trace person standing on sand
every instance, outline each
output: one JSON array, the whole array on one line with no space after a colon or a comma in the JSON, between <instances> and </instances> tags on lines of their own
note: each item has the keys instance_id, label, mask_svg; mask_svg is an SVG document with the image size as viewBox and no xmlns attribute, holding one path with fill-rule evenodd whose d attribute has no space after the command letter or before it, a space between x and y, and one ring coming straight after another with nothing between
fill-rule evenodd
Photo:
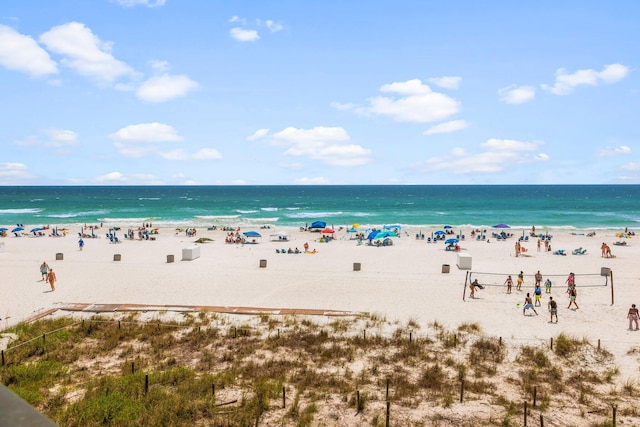
<instances>
[{"instance_id":1,"label":"person standing on sand","mask_svg":"<svg viewBox=\"0 0 640 427\"><path fill-rule=\"evenodd\" d=\"M539 284L536 284L535 291L534 290L535 300L535 305L537 306L541 306L541 292L542 294L541 288Z\"/></svg>"},{"instance_id":2,"label":"person standing on sand","mask_svg":"<svg viewBox=\"0 0 640 427\"><path fill-rule=\"evenodd\" d=\"M570 300L570 302L567 308L570 308L572 304L576 306L574 307L577 309L579 309L579 308L576 302L577 292L575 284L570 287L568 292Z\"/></svg>"},{"instance_id":3,"label":"person standing on sand","mask_svg":"<svg viewBox=\"0 0 640 427\"><path fill-rule=\"evenodd\" d=\"M54 285L57 279L53 269L49 269L49 271L47 275L47 279L50 285L51 289L51 291L55 291L55 285Z\"/></svg>"},{"instance_id":4,"label":"person standing on sand","mask_svg":"<svg viewBox=\"0 0 640 427\"><path fill-rule=\"evenodd\" d=\"M534 276L535 281L535 285L536 287L541 286L542 281L543 277L539 269L536 274Z\"/></svg>"},{"instance_id":5,"label":"person standing on sand","mask_svg":"<svg viewBox=\"0 0 640 427\"><path fill-rule=\"evenodd\" d=\"M512 277L513 276L509 275L505 282L505 283L507 287L507 293L510 294L511 294L513 282Z\"/></svg>"},{"instance_id":6,"label":"person standing on sand","mask_svg":"<svg viewBox=\"0 0 640 427\"><path fill-rule=\"evenodd\" d=\"M81 251L82 251L84 246L84 242L82 238L80 238L78 242L80 252Z\"/></svg>"},{"instance_id":7,"label":"person standing on sand","mask_svg":"<svg viewBox=\"0 0 640 427\"><path fill-rule=\"evenodd\" d=\"M537 251L540 252L541 250L541 239L538 238L537 243Z\"/></svg>"},{"instance_id":8,"label":"person standing on sand","mask_svg":"<svg viewBox=\"0 0 640 427\"><path fill-rule=\"evenodd\" d=\"M639 310L637 309L635 304L632 304L631 308L629 310L627 318L628 318L629 322L629 330L634 330L632 327L632 324L635 323L635 330L639 330L638 324L638 320L640 316Z\"/></svg>"},{"instance_id":9,"label":"person standing on sand","mask_svg":"<svg viewBox=\"0 0 640 427\"><path fill-rule=\"evenodd\" d=\"M515 243L515 255L517 258L520 254L521 248L520 242L518 241L517 241Z\"/></svg>"},{"instance_id":10,"label":"person standing on sand","mask_svg":"<svg viewBox=\"0 0 640 427\"><path fill-rule=\"evenodd\" d=\"M545 282L546 293L551 293L552 281L548 278Z\"/></svg>"},{"instance_id":11,"label":"person standing on sand","mask_svg":"<svg viewBox=\"0 0 640 427\"><path fill-rule=\"evenodd\" d=\"M516 289L520 291L524 280L523 271L521 271L517 278L517 284Z\"/></svg>"},{"instance_id":12,"label":"person standing on sand","mask_svg":"<svg viewBox=\"0 0 640 427\"><path fill-rule=\"evenodd\" d=\"M48 265L44 260L40 267L40 271L42 276L42 281L44 281L48 278L47 277L49 271L49 267Z\"/></svg>"},{"instance_id":13,"label":"person standing on sand","mask_svg":"<svg viewBox=\"0 0 640 427\"><path fill-rule=\"evenodd\" d=\"M553 297L549 297L548 307L550 314L550 323L554 323L553 322L554 315L556 320L555 323L558 323L557 309L557 305L556 301L553 300Z\"/></svg>"},{"instance_id":14,"label":"person standing on sand","mask_svg":"<svg viewBox=\"0 0 640 427\"><path fill-rule=\"evenodd\" d=\"M525 304L523 310L523 315L525 315L526 310L529 309L533 310L536 315L538 315L538 314L533 305L532 300L529 293L527 293L527 295L525 299Z\"/></svg>"}]
</instances>

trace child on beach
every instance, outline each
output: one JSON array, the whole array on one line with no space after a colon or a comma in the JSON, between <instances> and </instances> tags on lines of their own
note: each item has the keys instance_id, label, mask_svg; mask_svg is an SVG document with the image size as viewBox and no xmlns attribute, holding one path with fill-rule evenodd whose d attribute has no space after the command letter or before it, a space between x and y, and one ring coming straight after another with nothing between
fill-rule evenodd
<instances>
[{"instance_id":1,"label":"child on beach","mask_svg":"<svg viewBox=\"0 0 640 427\"><path fill-rule=\"evenodd\" d=\"M545 283L546 293L551 293L552 281L548 278Z\"/></svg>"}]
</instances>

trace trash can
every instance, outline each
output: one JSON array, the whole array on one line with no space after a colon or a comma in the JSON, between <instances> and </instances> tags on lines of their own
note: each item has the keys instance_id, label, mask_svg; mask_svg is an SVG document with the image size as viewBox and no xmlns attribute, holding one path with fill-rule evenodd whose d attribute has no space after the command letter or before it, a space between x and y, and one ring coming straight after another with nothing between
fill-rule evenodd
<instances>
[{"instance_id":1,"label":"trash can","mask_svg":"<svg viewBox=\"0 0 640 427\"><path fill-rule=\"evenodd\" d=\"M353 271L360 271L361 269L361 263L353 263Z\"/></svg>"},{"instance_id":2,"label":"trash can","mask_svg":"<svg viewBox=\"0 0 640 427\"><path fill-rule=\"evenodd\" d=\"M442 273L449 273L450 271L450 265L448 264L443 264L442 267Z\"/></svg>"},{"instance_id":3,"label":"trash can","mask_svg":"<svg viewBox=\"0 0 640 427\"><path fill-rule=\"evenodd\" d=\"M63 260L63 253L56 253L56 255L55 259L58 260Z\"/></svg>"},{"instance_id":4,"label":"trash can","mask_svg":"<svg viewBox=\"0 0 640 427\"><path fill-rule=\"evenodd\" d=\"M266 268L267 266L267 260L263 259L261 259L259 263L259 267L262 268Z\"/></svg>"},{"instance_id":5,"label":"trash can","mask_svg":"<svg viewBox=\"0 0 640 427\"><path fill-rule=\"evenodd\" d=\"M601 270L601 276L610 276L611 270L610 268L606 267L602 267Z\"/></svg>"},{"instance_id":6,"label":"trash can","mask_svg":"<svg viewBox=\"0 0 640 427\"><path fill-rule=\"evenodd\" d=\"M121 261L121 254L114 254L113 261Z\"/></svg>"},{"instance_id":7,"label":"trash can","mask_svg":"<svg viewBox=\"0 0 640 427\"><path fill-rule=\"evenodd\" d=\"M167 255L167 263L173 263L174 261L174 257L175 259L174 255Z\"/></svg>"}]
</instances>

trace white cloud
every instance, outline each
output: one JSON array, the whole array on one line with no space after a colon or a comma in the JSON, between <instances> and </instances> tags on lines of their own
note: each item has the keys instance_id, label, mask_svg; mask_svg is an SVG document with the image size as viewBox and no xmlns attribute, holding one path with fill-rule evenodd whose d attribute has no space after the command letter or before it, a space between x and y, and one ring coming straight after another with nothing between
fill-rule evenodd
<instances>
[{"instance_id":1,"label":"white cloud","mask_svg":"<svg viewBox=\"0 0 640 427\"><path fill-rule=\"evenodd\" d=\"M230 30L230 36L238 41L245 42L252 42L256 41L261 38L256 30L249 30L237 27L235 27Z\"/></svg>"},{"instance_id":2,"label":"white cloud","mask_svg":"<svg viewBox=\"0 0 640 427\"><path fill-rule=\"evenodd\" d=\"M528 102L535 98L535 88L532 86L521 86L511 85L504 88L497 90L500 96L500 100L508 104L512 104L516 105Z\"/></svg>"},{"instance_id":3,"label":"white cloud","mask_svg":"<svg viewBox=\"0 0 640 427\"><path fill-rule=\"evenodd\" d=\"M332 183L329 179L322 177L317 177L311 178L307 177L303 177L294 180L294 184L301 185L327 185Z\"/></svg>"},{"instance_id":4,"label":"white cloud","mask_svg":"<svg viewBox=\"0 0 640 427\"><path fill-rule=\"evenodd\" d=\"M103 42L81 23L71 22L53 28L39 37L40 42L44 44L48 50L64 56L61 63L75 70L80 74L94 79L103 84L110 84L119 78L126 76L136 76L134 70L125 63L114 58L111 53L112 43Z\"/></svg>"},{"instance_id":5,"label":"white cloud","mask_svg":"<svg viewBox=\"0 0 640 427\"><path fill-rule=\"evenodd\" d=\"M198 83L192 80L188 76L182 75L171 75L166 74L152 77L143 83L136 91L136 96L140 99L148 102L157 103L164 102L179 97L185 96L191 90L198 87Z\"/></svg>"},{"instance_id":6,"label":"white cloud","mask_svg":"<svg viewBox=\"0 0 640 427\"><path fill-rule=\"evenodd\" d=\"M34 178L34 177L28 170L27 166L21 163L0 163L0 183L5 185L13 183Z\"/></svg>"},{"instance_id":7,"label":"white cloud","mask_svg":"<svg viewBox=\"0 0 640 427\"><path fill-rule=\"evenodd\" d=\"M135 182L142 182L146 184L161 184L162 182L156 176L149 174L134 174L126 175L116 171L95 178L94 181L100 183L115 184L119 184Z\"/></svg>"},{"instance_id":8,"label":"white cloud","mask_svg":"<svg viewBox=\"0 0 640 427\"><path fill-rule=\"evenodd\" d=\"M261 139L267 136L269 132L269 129L260 129L253 132L255 133L246 138L248 141L252 141L256 140Z\"/></svg>"},{"instance_id":9,"label":"white cloud","mask_svg":"<svg viewBox=\"0 0 640 427\"><path fill-rule=\"evenodd\" d=\"M216 149L210 148L205 148L193 153L189 153L182 149L176 149L164 152L160 152L159 155L164 158L168 160L180 161L193 160L197 161L212 160L217 160L222 158L222 156Z\"/></svg>"},{"instance_id":10,"label":"white cloud","mask_svg":"<svg viewBox=\"0 0 640 427\"><path fill-rule=\"evenodd\" d=\"M634 162L630 162L632 163L628 163L620 167L620 169L624 170L635 171L640 171L640 163Z\"/></svg>"},{"instance_id":11,"label":"white cloud","mask_svg":"<svg viewBox=\"0 0 640 427\"><path fill-rule=\"evenodd\" d=\"M139 5L148 6L146 7L152 8L160 6L164 6L167 0L154 0L156 1L148 0L112 0L120 5L126 7L133 7Z\"/></svg>"},{"instance_id":12,"label":"white cloud","mask_svg":"<svg viewBox=\"0 0 640 427\"><path fill-rule=\"evenodd\" d=\"M0 65L8 69L24 72L33 77L38 77L58 73L57 66L46 51L38 45L36 41L29 36L23 35L8 26L0 25Z\"/></svg>"},{"instance_id":13,"label":"white cloud","mask_svg":"<svg viewBox=\"0 0 640 427\"><path fill-rule=\"evenodd\" d=\"M153 123L145 123L127 126L110 135L111 138L120 142L168 142L183 141L182 137L178 135L174 128L169 125L155 122Z\"/></svg>"},{"instance_id":14,"label":"white cloud","mask_svg":"<svg viewBox=\"0 0 640 427\"><path fill-rule=\"evenodd\" d=\"M532 153L540 148L541 142L534 143L504 139L490 139L479 145L485 150L478 153L468 152L460 148L454 148L448 155L433 157L422 163L414 166L422 170L426 173L442 170L446 170L452 173L462 175L478 173L498 173L510 169L516 168L524 164L548 161L550 157L545 153Z\"/></svg>"},{"instance_id":15,"label":"white cloud","mask_svg":"<svg viewBox=\"0 0 640 427\"><path fill-rule=\"evenodd\" d=\"M238 17L239 16L234 16L230 18L228 22L233 23L239 23L243 25L246 25L246 19Z\"/></svg>"},{"instance_id":16,"label":"white cloud","mask_svg":"<svg viewBox=\"0 0 640 427\"><path fill-rule=\"evenodd\" d=\"M601 150L600 149L599 156L602 157L607 157L617 155L624 155L631 154L632 151L630 147L623 145L616 147L606 147Z\"/></svg>"},{"instance_id":17,"label":"white cloud","mask_svg":"<svg viewBox=\"0 0 640 427\"><path fill-rule=\"evenodd\" d=\"M281 31L283 28L283 26L281 24L277 23L272 20L266 20L265 23L266 27L273 33Z\"/></svg>"},{"instance_id":18,"label":"white cloud","mask_svg":"<svg viewBox=\"0 0 640 427\"><path fill-rule=\"evenodd\" d=\"M75 145L78 137L77 133L69 130L53 128L54 129L47 129L42 131L50 140L44 145L51 147L59 148L64 146Z\"/></svg>"},{"instance_id":19,"label":"white cloud","mask_svg":"<svg viewBox=\"0 0 640 427\"><path fill-rule=\"evenodd\" d=\"M384 96L369 98L369 106L363 107L355 106L351 109L358 113L365 115L372 114L386 116L400 122L414 122L421 123L445 120L460 110L459 102L445 94L433 92L429 86L424 84L418 78L409 81L386 84L380 87L380 92L397 94L400 96L395 98ZM350 104L340 104L334 103L334 107L341 109L349 109Z\"/></svg>"},{"instance_id":20,"label":"white cloud","mask_svg":"<svg viewBox=\"0 0 640 427\"><path fill-rule=\"evenodd\" d=\"M545 84L541 85L543 89L547 90L556 95L566 95L572 93L575 87L584 85L595 86L601 83L611 84L620 81L628 75L630 69L626 66L621 64L611 64L604 67L602 71L598 71L590 69L579 70L571 74L567 73L566 69L562 68L558 69L556 73L556 80L553 87Z\"/></svg>"},{"instance_id":21,"label":"white cloud","mask_svg":"<svg viewBox=\"0 0 640 427\"><path fill-rule=\"evenodd\" d=\"M448 89L458 89L461 82L463 78L456 76L444 76L442 77L430 78L428 81L440 87Z\"/></svg>"},{"instance_id":22,"label":"white cloud","mask_svg":"<svg viewBox=\"0 0 640 427\"><path fill-rule=\"evenodd\" d=\"M453 120L436 125L427 130L423 132L424 135L428 135L444 133L449 133L464 129L468 127L468 123L464 120Z\"/></svg>"},{"instance_id":23,"label":"white cloud","mask_svg":"<svg viewBox=\"0 0 640 427\"><path fill-rule=\"evenodd\" d=\"M340 127L324 127L320 126L310 129L300 129L289 127L271 136L271 144L275 146L283 146L288 147L284 154L289 156L300 157L305 157L335 166L357 166L367 164L371 159L371 151L359 145L347 143L350 139L346 131Z\"/></svg>"}]
</instances>

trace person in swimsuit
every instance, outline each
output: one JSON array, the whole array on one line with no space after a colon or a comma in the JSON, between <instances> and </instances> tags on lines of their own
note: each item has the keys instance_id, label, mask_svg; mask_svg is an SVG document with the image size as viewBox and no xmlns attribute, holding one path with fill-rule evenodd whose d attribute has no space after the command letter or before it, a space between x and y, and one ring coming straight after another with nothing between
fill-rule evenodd
<instances>
[{"instance_id":1,"label":"person in swimsuit","mask_svg":"<svg viewBox=\"0 0 640 427\"><path fill-rule=\"evenodd\" d=\"M521 271L517 278L517 284L516 288L517 290L521 290L521 287L523 283L524 279L523 272Z\"/></svg>"},{"instance_id":2,"label":"person in swimsuit","mask_svg":"<svg viewBox=\"0 0 640 427\"><path fill-rule=\"evenodd\" d=\"M552 281L548 278L545 283L546 293L551 293Z\"/></svg>"},{"instance_id":3,"label":"person in swimsuit","mask_svg":"<svg viewBox=\"0 0 640 427\"><path fill-rule=\"evenodd\" d=\"M537 311L536 311L532 302L532 300L529 293L527 293L527 295L525 299L525 304L523 310L523 315L525 315L526 310L529 309L533 310L536 315L538 315Z\"/></svg>"},{"instance_id":4,"label":"person in swimsuit","mask_svg":"<svg viewBox=\"0 0 640 427\"><path fill-rule=\"evenodd\" d=\"M542 294L541 288L539 284L536 284L535 291L534 290L535 300L535 306L541 306L541 292Z\"/></svg>"},{"instance_id":5,"label":"person in swimsuit","mask_svg":"<svg viewBox=\"0 0 640 427\"><path fill-rule=\"evenodd\" d=\"M55 291L55 286L54 286L56 279L57 279L55 274L53 271L53 269L49 269L49 271L47 275L47 279L50 285L51 289L51 291Z\"/></svg>"},{"instance_id":6,"label":"person in swimsuit","mask_svg":"<svg viewBox=\"0 0 640 427\"><path fill-rule=\"evenodd\" d=\"M42 281L43 281L47 280L48 270L49 272L49 267L47 263L43 261L43 262L40 267L40 271L42 276Z\"/></svg>"},{"instance_id":7,"label":"person in swimsuit","mask_svg":"<svg viewBox=\"0 0 640 427\"><path fill-rule=\"evenodd\" d=\"M569 289L568 293L570 298L570 302L567 308L570 308L572 304L575 305L576 309L580 309L579 308L576 302L577 292L575 284L573 284Z\"/></svg>"},{"instance_id":8,"label":"person in swimsuit","mask_svg":"<svg viewBox=\"0 0 640 427\"><path fill-rule=\"evenodd\" d=\"M513 282L512 277L513 276L509 275L505 282L505 283L507 287L507 293L510 294L511 294Z\"/></svg>"}]
</instances>

